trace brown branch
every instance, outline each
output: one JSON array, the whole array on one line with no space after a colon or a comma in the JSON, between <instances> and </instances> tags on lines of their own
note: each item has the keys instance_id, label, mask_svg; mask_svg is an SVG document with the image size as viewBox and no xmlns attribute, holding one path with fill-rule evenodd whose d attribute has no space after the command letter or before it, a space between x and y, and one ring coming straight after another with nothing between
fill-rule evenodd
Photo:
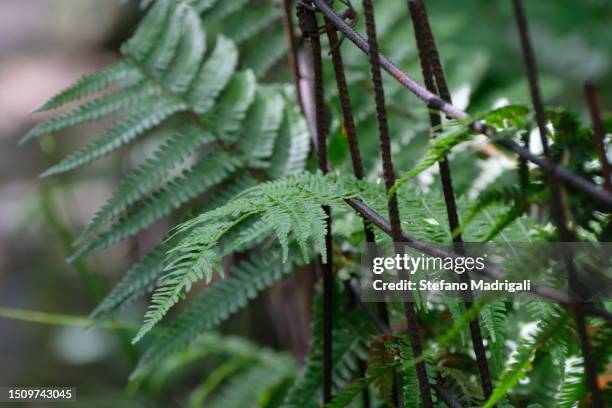
<instances>
[{"instance_id":1,"label":"brown branch","mask_svg":"<svg viewBox=\"0 0 612 408\"><path fill-rule=\"evenodd\" d=\"M572 187L612 207L612 193L601 189L588 181L574 174L561 166L556 165L532 153L511 140L503 139L492 142L511 151L523 158L539 166L543 171L549 173L553 168L559 178ZM380 66L395 79L423 101L430 107L444 112L451 118L461 121L469 120L468 114L462 110L448 103L419 84L383 55L379 54ZM370 54L370 48L367 41L358 33L340 18L327 4L324 0L312 0L320 11L325 15L334 26L345 34L347 38L366 54ZM479 121L474 121L469 124L471 129L493 139L497 134L496 130Z\"/></svg>"},{"instance_id":2,"label":"brown branch","mask_svg":"<svg viewBox=\"0 0 612 408\"><path fill-rule=\"evenodd\" d=\"M513 0L513 5L529 87L545 157L549 162L553 160L548 143L545 112L540 89L538 82L537 65L529 34L528 25L522 0ZM594 407L603 407L597 381L597 369L592 357L592 351L588 336L585 317L581 304L577 303L574 308L575 321L584 362L586 378L592 401ZM571 242L575 240L573 232L569 228L562 204L561 186L558 182L556 169L552 169L548 175L548 182L551 193L551 211L556 224L560 239L564 242ZM584 292L580 286L573 262L573 256L569 248L562 248L570 293L570 297L579 291L584 296Z\"/></svg>"},{"instance_id":3,"label":"brown branch","mask_svg":"<svg viewBox=\"0 0 612 408\"><path fill-rule=\"evenodd\" d=\"M392 188L395 182L395 177L393 165L387 115L385 104L385 99L380 62L373 6L371 0L363 0L366 27L369 46L370 50L369 55L372 79L374 88L376 111L385 185L388 192ZM422 346L418 331L417 317L413 302L410 300L404 303L404 307L407 325L413 356L416 358L422 354ZM425 364L422 360L415 366L422 400L425 408L433 408L433 402ZM388 202L388 209L391 225L391 237L395 243L401 242L402 236L401 224L397 197L393 196ZM398 247L399 251L403 249Z\"/></svg>"},{"instance_id":4,"label":"brown branch","mask_svg":"<svg viewBox=\"0 0 612 408\"><path fill-rule=\"evenodd\" d=\"M605 129L601 118L600 111L599 96L598 98L597 89L594 83L587 81L584 86L586 97L588 104L594 135L594 139L601 163L602 171L602 176L604 180L604 185L607 190L612 192L612 169L608 159L605 144Z\"/></svg>"},{"instance_id":5,"label":"brown branch","mask_svg":"<svg viewBox=\"0 0 612 408\"><path fill-rule=\"evenodd\" d=\"M326 173L329 167L327 153L326 128L327 130L324 95L321 47L315 13L305 7L298 7L298 14L303 34L310 39L314 77L313 83L316 115L317 148L319 167L322 172ZM333 366L332 353L333 331L333 295L334 287L331 230L331 210L329 206L323 206L326 216L327 230L325 241L327 260L324 264L321 258L319 264L322 272L323 286L323 403L329 403L332 399Z\"/></svg>"},{"instance_id":6,"label":"brown branch","mask_svg":"<svg viewBox=\"0 0 612 408\"><path fill-rule=\"evenodd\" d=\"M409 0L410 13L415 34L421 67L426 88L434 94L439 93L446 102L452 103L450 92L448 88L436 44L431 30L425 5L422 0ZM488 398L492 393L492 382L484 345L480 323L478 317L469 322L472 342L484 395ZM438 163L439 167L443 192L449 223L450 231L458 231L460 227L449 161L445 155ZM441 121L440 114L435 111L430 111L430 121L432 132L441 131ZM455 244L455 251L460 254L465 253L461 234L457 234L452 237ZM463 297L465 301L465 307L469 309L472 305L473 297L472 290L463 291ZM462 283L469 283L469 274L465 273L460 276Z\"/></svg>"}]
</instances>

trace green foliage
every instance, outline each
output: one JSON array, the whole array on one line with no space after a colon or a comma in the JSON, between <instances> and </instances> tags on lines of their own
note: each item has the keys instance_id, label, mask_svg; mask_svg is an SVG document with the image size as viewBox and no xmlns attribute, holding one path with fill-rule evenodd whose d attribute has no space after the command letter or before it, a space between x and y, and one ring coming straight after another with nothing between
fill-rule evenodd
<instances>
[{"instance_id":1,"label":"green foliage","mask_svg":"<svg viewBox=\"0 0 612 408\"><path fill-rule=\"evenodd\" d=\"M394 196L399 188L450 154L453 148L458 145L474 138L477 134L467 127L468 123L453 123L445 132L445 134L435 138L431 141L429 150L419 164L396 181L394 185L389 192L389 197ZM524 127L528 110L522 106L507 106L492 111L476 118L481 120L488 125L493 127L499 132L498 137L504 137L517 132Z\"/></svg>"},{"instance_id":2,"label":"green foliage","mask_svg":"<svg viewBox=\"0 0 612 408\"><path fill-rule=\"evenodd\" d=\"M208 330L213 329L265 290L281 279L293 270L294 265L300 265L300 259L291 257L287 263L281 263L280 251L274 248L266 248L267 254L252 255L251 259L246 260L234 267L225 279L214 284L206 290L187 307L179 313L166 329L161 337L155 338L131 376L135 378L152 369L161 361L192 342L201 334Z\"/></svg>"},{"instance_id":3,"label":"green foliage","mask_svg":"<svg viewBox=\"0 0 612 408\"><path fill-rule=\"evenodd\" d=\"M286 40L279 26L279 2L252 0L142 0L141 7L148 10L134 35L121 48L122 60L96 73L88 75L41 106L41 112L73 104L77 106L36 126L23 137L23 142L92 122L114 121L108 130L42 174L49 177L80 168L123 148L141 149L144 141L155 144L154 151L134 166L122 180L113 196L96 212L76 242L74 261L132 237L164 218L181 223L133 266L92 313L95 319L107 319L127 305L153 291L151 303L134 343L156 327L132 376L135 382L163 383L175 370L214 354L228 358L196 386L189 399L190 406L234 407L253 406L318 407L322 376L322 309L320 295L316 294L309 358L293 383L295 368L289 357L237 339L210 332L274 284L311 261L318 252L325 263L330 257L325 246L328 216L321 206L329 206L344 228L334 238L352 237L350 243L334 241L334 266L349 269L363 242L362 224L343 200L358 197L384 216L389 196L398 195L403 230L422 241L446 245L460 231L467 242L530 242L533 230L528 211L547 199L544 175L532 169L519 189L502 183L486 187L473 202L464 197L466 188L457 188L461 230L449 231L446 205L441 193L404 185L456 151L458 146L477 138L465 123L447 122L441 132L413 119L427 113L396 84L387 86L391 131L398 136L397 168L408 169L387 195L381 183L372 182L378 175L376 124L365 57L352 47L344 47L350 89L367 175L365 182L344 175L348 160L345 130L332 113L339 110L333 75L325 72L326 92L330 108L330 150L337 174L304 173L310 144L308 128L290 88L276 82L271 70L286 51ZM456 324L444 331L424 313L419 312L427 346L423 354L414 359L407 342L397 335L375 337L375 331L347 291L336 287L333 328L333 384L336 395L330 407L348 406L362 390L377 390L379 400L391 407L394 374L406 406L419 406L415 365L426 361L431 379L443 384L467 407L485 399L472 382L477 375L465 333L470 320L479 316L497 386L486 406L501 405L516 396L510 393L542 354L559 375L546 379L556 387L558 406L573 406L586 395L580 360L573 359L577 348L562 309L539 301L519 310L500 302L475 306L466 312L460 303L449 306ZM592 133L566 111L557 109L546 112L552 128L552 154L580 176L597 181L598 171L593 165ZM402 2L388 2L376 12L382 50L401 66L416 68L415 50L405 48L407 12ZM504 138L518 139L532 128L527 107L511 105L478 116ZM567 200L579 227L605 239L611 228L605 209L570 194ZM489 56L473 52L450 59L451 73L464 88L477 88L489 64ZM525 323L517 317L540 321L535 334L522 341L506 365L507 345L518 339L513 326ZM165 327L157 327L177 303L201 288ZM469 150L459 164L481 173ZM390 239L376 229L377 243L387 245ZM473 185L462 172L458 183L453 169L455 184ZM355 381L359 367L367 361L365 376ZM607 355L596 343L595 354ZM338 280L347 278L343 268ZM447 27L446 39L454 37ZM408 117L411 130L404 129ZM362 277L351 269L351 277Z\"/></svg>"},{"instance_id":4,"label":"green foliage","mask_svg":"<svg viewBox=\"0 0 612 408\"><path fill-rule=\"evenodd\" d=\"M372 325L362 314L359 309L349 309L344 295L343 300L335 302L334 310L332 356L334 385L336 389L343 387L352 377L359 366L359 360L367 356L367 346L374 332ZM322 353L323 335L323 322L322 297L318 295L314 302L314 307L312 327L312 336L308 360L296 380L288 391L282 405L283 408L307 408L320 406L320 389L322 378L323 357ZM335 300L339 298L342 292L336 292Z\"/></svg>"},{"instance_id":5,"label":"green foliage","mask_svg":"<svg viewBox=\"0 0 612 408\"><path fill-rule=\"evenodd\" d=\"M549 340L555 333L566 321L568 317L566 313L560 318L550 320L543 323L536 333L523 340L511 356L506 368L501 375L497 384L492 394L483 407L488 408L492 407L506 395L508 391L517 385L520 379L524 377L529 366L536 352L539 348L544 347Z\"/></svg>"}]
</instances>

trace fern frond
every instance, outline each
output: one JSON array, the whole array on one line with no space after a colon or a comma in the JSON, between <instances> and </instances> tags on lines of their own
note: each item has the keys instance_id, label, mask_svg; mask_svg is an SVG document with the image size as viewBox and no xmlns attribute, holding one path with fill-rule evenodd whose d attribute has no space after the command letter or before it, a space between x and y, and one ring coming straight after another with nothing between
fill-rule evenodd
<instances>
[{"instance_id":1,"label":"fern frond","mask_svg":"<svg viewBox=\"0 0 612 408\"><path fill-rule=\"evenodd\" d=\"M133 378L138 377L153 367L166 357L189 344L205 331L215 327L253 299L262 291L268 288L281 279L293 270L293 266L301 264L300 260L292 260L284 265L281 261L280 253L273 249L268 249L265 254L254 254L248 261L243 261L231 270L230 274L223 280L213 285L189 305L172 321L162 337L155 339L140 361L132 374Z\"/></svg>"},{"instance_id":2,"label":"fern frond","mask_svg":"<svg viewBox=\"0 0 612 408\"><path fill-rule=\"evenodd\" d=\"M568 358L565 365L563 378L555 397L555 406L559 408L571 408L576 407L586 394L587 390L584 375L584 360L580 357Z\"/></svg>"},{"instance_id":3,"label":"fern frond","mask_svg":"<svg viewBox=\"0 0 612 408\"><path fill-rule=\"evenodd\" d=\"M275 232L283 250L283 259L287 258L290 231L294 233L305 255L306 253L305 240L311 240L317 244L322 256L325 260L326 252L325 245L320 244L324 242L326 231L326 225L325 220L328 216L319 208L324 205L340 208L344 205L343 199L357 195L359 183L352 177L329 174L305 174L262 184L243 192L225 206L201 215L179 226L176 230L180 232L219 219L240 217L245 214L260 215L262 221L267 224Z\"/></svg>"},{"instance_id":4,"label":"fern frond","mask_svg":"<svg viewBox=\"0 0 612 408\"><path fill-rule=\"evenodd\" d=\"M287 53L287 45L285 35L282 27L277 27L270 33L266 35L266 41L262 42L258 36L246 41L243 45L243 49L241 61L241 66L249 68L253 70L258 78L262 77Z\"/></svg>"},{"instance_id":5,"label":"fern frond","mask_svg":"<svg viewBox=\"0 0 612 408\"><path fill-rule=\"evenodd\" d=\"M487 304L481 311L480 315L484 330L485 335L489 340L489 350L491 350L491 356L492 366L495 372L499 373L503 368L505 353L505 345L507 321L505 303L497 301Z\"/></svg>"},{"instance_id":6,"label":"fern frond","mask_svg":"<svg viewBox=\"0 0 612 408\"><path fill-rule=\"evenodd\" d=\"M170 249L169 243L161 243L135 263L104 299L92 312L90 317L97 320L106 319L123 307L139 298L154 289L156 283L163 271L163 264L166 252Z\"/></svg>"},{"instance_id":7,"label":"fern frond","mask_svg":"<svg viewBox=\"0 0 612 408\"><path fill-rule=\"evenodd\" d=\"M92 319L106 319L121 308L155 289L155 283L163 275L165 253L172 248L174 242L170 240L164 240L136 262L92 313ZM255 185L256 181L247 175L239 175L226 183L221 191L205 204L201 211L209 211L224 204L240 192Z\"/></svg>"},{"instance_id":8,"label":"fern frond","mask_svg":"<svg viewBox=\"0 0 612 408\"><path fill-rule=\"evenodd\" d=\"M73 102L102 91L116 84L125 86L129 86L143 80L143 76L138 69L126 61L121 61L117 63L92 74L85 76L73 85L62 91L35 110L39 112L56 109L68 103Z\"/></svg>"},{"instance_id":9,"label":"fern frond","mask_svg":"<svg viewBox=\"0 0 612 408\"><path fill-rule=\"evenodd\" d=\"M284 98L277 92L271 89L266 89L260 88L257 93L244 124L243 129L244 136L239 147L242 153L246 155L249 168L255 169L268 167L270 165L269 160L272 156L275 142L278 136L283 117L285 102Z\"/></svg>"},{"instance_id":10,"label":"fern frond","mask_svg":"<svg viewBox=\"0 0 612 408\"><path fill-rule=\"evenodd\" d=\"M199 147L214 140L213 136L188 123L179 130L180 132L167 140L153 153L152 157L148 158L124 179L115 193L94 216L76 241L77 244L89 239L107 222L119 215L135 202L139 200L155 188L167 177L171 170L177 167Z\"/></svg>"},{"instance_id":11,"label":"fern frond","mask_svg":"<svg viewBox=\"0 0 612 408\"><path fill-rule=\"evenodd\" d=\"M41 175L42 178L66 172L87 164L110 153L124 145L129 143L146 131L156 126L164 120L172 115L185 109L186 107L183 102L169 99L150 104L146 104L127 119L117 124L103 135L87 146L65 158L62 162L50 168Z\"/></svg>"},{"instance_id":12,"label":"fern frond","mask_svg":"<svg viewBox=\"0 0 612 408\"><path fill-rule=\"evenodd\" d=\"M493 392L485 404L483 408L492 408L501 399L526 375L526 371L537 350L546 345L549 340L566 321L569 315L565 314L560 318L545 322L538 332L534 335L522 341L510 358L505 370L500 377L498 383Z\"/></svg>"},{"instance_id":13,"label":"fern frond","mask_svg":"<svg viewBox=\"0 0 612 408\"><path fill-rule=\"evenodd\" d=\"M88 102L64 115L54 118L42 123L31 130L21 139L21 144L41 136L62 130L79 124L98 120L104 117L127 109L141 104L143 99L152 98L157 98L162 94L159 88L147 86L145 83L139 82L117 92L106 95Z\"/></svg>"},{"instance_id":14,"label":"fern frond","mask_svg":"<svg viewBox=\"0 0 612 408\"><path fill-rule=\"evenodd\" d=\"M280 18L279 8L276 4L264 3L259 4L255 3L250 5L246 8L230 15L221 22L227 28L223 33L239 44L255 35L265 28L271 26L274 21Z\"/></svg>"},{"instance_id":15,"label":"fern frond","mask_svg":"<svg viewBox=\"0 0 612 408\"><path fill-rule=\"evenodd\" d=\"M243 121L249 108L254 101L256 88L256 82L254 74L250 71L245 71L233 76L230 82L224 90L215 106L215 109L202 117L202 120L208 128L214 129L218 139L227 143L235 142Z\"/></svg>"},{"instance_id":16,"label":"fern frond","mask_svg":"<svg viewBox=\"0 0 612 408\"><path fill-rule=\"evenodd\" d=\"M475 134L469 130L462 129L457 132L451 132L445 136L441 136L433 140L430 144L430 148L426 154L425 158L419 162L416 167L411 170L398 179L390 190L388 196L390 197L394 196L399 188L410 181L421 173L425 171L448 155L454 147L466 141L468 141L474 138Z\"/></svg>"},{"instance_id":17,"label":"fern frond","mask_svg":"<svg viewBox=\"0 0 612 408\"><path fill-rule=\"evenodd\" d=\"M446 130L446 134L437 137L430 142L430 147L424 159L419 162L416 167L397 180L388 195L391 197L395 195L400 187L441 160L451 152L454 147L463 142L473 139L477 135L470 129L466 127L467 123L456 122L451 125L450 129ZM523 129L529 111L526 107L519 105L509 105L478 116L477 118L498 130L498 137L515 133Z\"/></svg>"},{"instance_id":18,"label":"fern frond","mask_svg":"<svg viewBox=\"0 0 612 408\"><path fill-rule=\"evenodd\" d=\"M78 250L69 260L71 262L123 240L134 235L154 222L168 215L172 210L228 178L239 166L241 162L238 158L230 156L223 151L216 151L203 158L191 168L184 171L182 175L172 180L153 194L139 206L130 211L116 223L98 236L95 240Z\"/></svg>"},{"instance_id":19,"label":"fern frond","mask_svg":"<svg viewBox=\"0 0 612 408\"><path fill-rule=\"evenodd\" d=\"M182 295L190 290L193 284L205 276L207 284L212 280L214 269L223 276L223 270L220 256L210 246L209 242L216 242L232 225L228 223L210 223L195 230L186 238L182 240L179 245L168 252L168 256L172 258L165 268L166 274L158 281L158 287L152 297L150 306L145 316L144 323L132 341L134 343L138 342L156 323L160 321L171 307L176 304ZM180 251L180 254L175 257L171 256Z\"/></svg>"},{"instance_id":20,"label":"fern frond","mask_svg":"<svg viewBox=\"0 0 612 408\"><path fill-rule=\"evenodd\" d=\"M217 39L216 45L211 55L203 65L195 80L191 89L187 91L187 99L197 114L204 114L213 106L216 99L220 92L225 88L235 71L238 59L238 51L234 43L220 34Z\"/></svg>"},{"instance_id":21,"label":"fern frond","mask_svg":"<svg viewBox=\"0 0 612 408\"><path fill-rule=\"evenodd\" d=\"M309 133L305 119L298 113L294 105L287 103L284 112L284 118L274 148L274 152L269 167L266 171L266 175L271 178L286 176L292 176L298 174L303 170L306 159L310 150L310 138Z\"/></svg>"},{"instance_id":22,"label":"fern frond","mask_svg":"<svg viewBox=\"0 0 612 408\"><path fill-rule=\"evenodd\" d=\"M158 43L164 32L168 18L170 17L171 7L173 2L169 0L158 0L146 15L140 25L134 36L127 41L121 48L122 52L132 56L138 61L145 61L147 57Z\"/></svg>"}]
</instances>

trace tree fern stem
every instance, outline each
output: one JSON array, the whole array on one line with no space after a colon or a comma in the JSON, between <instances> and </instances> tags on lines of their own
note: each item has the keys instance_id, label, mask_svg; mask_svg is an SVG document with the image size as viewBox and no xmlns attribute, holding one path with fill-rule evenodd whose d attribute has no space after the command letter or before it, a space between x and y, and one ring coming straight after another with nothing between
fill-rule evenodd
<instances>
[{"instance_id":1,"label":"tree fern stem","mask_svg":"<svg viewBox=\"0 0 612 408\"><path fill-rule=\"evenodd\" d=\"M314 80L313 86L314 90L314 98L316 113L317 148L319 167L323 173L327 173L329 169L326 135L327 131L327 119L325 109L322 63L322 53L315 12L299 4L298 11L301 28L305 36L310 39ZM326 263L320 261L323 283L323 403L329 403L332 399L332 369L333 299L334 286L332 265L331 216L331 209L325 205L324 210L327 215L327 233L325 239L326 250L328 259Z\"/></svg>"},{"instance_id":2,"label":"tree fern stem","mask_svg":"<svg viewBox=\"0 0 612 408\"><path fill-rule=\"evenodd\" d=\"M334 71L342 112L343 120L343 130L347 137L352 164L355 177L360 180L364 178L364 172L362 158L357 135L357 131L351 104L350 97L340 45L336 29L331 27L327 32ZM375 236L371 226L364 217L363 222L364 233L370 257L372 258L376 257L378 252L375 242ZM389 320L387 308L385 302L378 302L378 312L384 323L388 326ZM367 387L362 394L364 407L370 407L370 399ZM397 406L399 400L396 386L393 386L392 399ZM365 376L365 366L362 361L360 364L361 377ZM326 23L332 27L329 21L326 17ZM394 385L398 384L394 375Z\"/></svg>"},{"instance_id":3,"label":"tree fern stem","mask_svg":"<svg viewBox=\"0 0 612 408\"><path fill-rule=\"evenodd\" d=\"M469 122L469 128L490 138L497 136L496 130L479 121L471 121L467 113L453 105L448 103L419 84L383 55L379 54L380 66L386 71L397 81L433 109L442 111L452 119ZM569 185L599 201L612 207L612 193L599 188L592 183L566 169L532 153L515 142L507 139L499 139L492 142L539 166L544 172L548 173L554 168L559 178ZM326 4L325 0L313 0L317 7L329 20L333 25L345 34L347 38L366 54L370 54L370 48L366 39L365 39L345 22Z\"/></svg>"},{"instance_id":4,"label":"tree fern stem","mask_svg":"<svg viewBox=\"0 0 612 408\"><path fill-rule=\"evenodd\" d=\"M601 164L602 172L602 176L604 179L604 186L608 191L612 191L612 169L608 159L605 144L605 129L601 117L599 99L596 87L594 83L590 81L587 81L584 86L590 114L594 135L595 142Z\"/></svg>"},{"instance_id":5,"label":"tree fern stem","mask_svg":"<svg viewBox=\"0 0 612 408\"><path fill-rule=\"evenodd\" d=\"M364 0L363 3L368 41L371 72L374 88L376 110L385 184L387 191L393 187L395 180L387 115L385 105L385 99L379 54L373 5L371 0ZM416 358L422 354L422 346L418 331L417 318L413 302L410 296L404 307L413 356ZM397 197L393 196L388 202L388 209L392 232L391 236L395 244L401 243L403 239ZM433 404L425 363L421 361L416 365L416 369L422 402L425 408L433 407ZM402 246L396 246L396 250L402 251Z\"/></svg>"},{"instance_id":6,"label":"tree fern stem","mask_svg":"<svg viewBox=\"0 0 612 408\"><path fill-rule=\"evenodd\" d=\"M546 116L538 81L537 66L534 51L529 36L528 25L522 0L513 0L513 6L531 96L545 158L550 162L553 160L548 142L546 126ZM603 407L597 381L596 365L592 358L591 348L586 327L586 321L581 303L577 302L574 306L575 321L584 362L587 385L590 391L593 407ZM565 212L563 206L561 187L557 178L557 171L553 168L548 174L548 182L551 193L551 212L557 228L560 240L565 243L575 241L575 236L568 226ZM577 293L581 296L587 295L582 289L575 270L570 248L565 247L562 249L570 294L570 301Z\"/></svg>"},{"instance_id":7,"label":"tree fern stem","mask_svg":"<svg viewBox=\"0 0 612 408\"><path fill-rule=\"evenodd\" d=\"M352 164L355 177L360 180L364 178L364 172L362 158L357 135L357 130L351 105L349 92L341 50L337 33L335 29L331 29L327 32L331 50L332 60L343 118L343 129L347 137ZM375 246L375 236L371 226L364 218L364 232L366 241L369 245L369 249L377 252ZM379 303L380 306L379 311L384 321L388 324L389 322L386 307L384 303ZM329 18L325 20L329 24ZM373 252L372 256L377 256Z\"/></svg>"},{"instance_id":8,"label":"tree fern stem","mask_svg":"<svg viewBox=\"0 0 612 408\"><path fill-rule=\"evenodd\" d=\"M410 14L414 29L422 72L426 88L434 94L439 94L447 103L452 103L450 92L447 85L443 69L424 3L422 0L409 0ZM479 319L475 318L469 322L471 337L484 394L488 399L492 392L492 382L481 331ZM460 226L449 162L446 156L439 163L441 181L449 223L450 231L458 231ZM442 123L439 112L430 111L430 123L433 136L441 130ZM453 237L455 251L460 254L465 254L461 233L457 233ZM473 296L472 291L468 289L462 294L465 301L465 305L468 309L472 306ZM468 272L459 276L461 281L467 285L470 281Z\"/></svg>"}]
</instances>

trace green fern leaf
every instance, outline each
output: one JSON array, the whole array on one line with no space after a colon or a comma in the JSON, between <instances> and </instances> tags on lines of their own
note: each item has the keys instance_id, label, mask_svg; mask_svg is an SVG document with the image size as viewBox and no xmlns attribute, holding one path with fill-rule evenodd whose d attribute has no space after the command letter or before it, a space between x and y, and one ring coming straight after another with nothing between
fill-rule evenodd
<instances>
[{"instance_id":1,"label":"green fern leaf","mask_svg":"<svg viewBox=\"0 0 612 408\"><path fill-rule=\"evenodd\" d=\"M158 148L155 153L125 178L112 198L97 212L76 241L77 245L92 237L104 224L119 215L135 202L142 198L160 184L169 173L187 158L199 147L214 140L213 136L203 131L189 122L180 129L180 133L171 137Z\"/></svg>"},{"instance_id":2,"label":"green fern leaf","mask_svg":"<svg viewBox=\"0 0 612 408\"><path fill-rule=\"evenodd\" d=\"M31 130L21 139L20 143L24 143L38 137L65 129L80 124L97 120L110 115L141 104L143 99L160 97L161 93L160 89L150 87L143 83L136 83L136 84L111 94L90 101L66 114L42 123Z\"/></svg>"},{"instance_id":3,"label":"green fern leaf","mask_svg":"<svg viewBox=\"0 0 612 408\"><path fill-rule=\"evenodd\" d=\"M214 269L223 276L223 269L220 263L221 259L217 253L211 248L209 242L215 242L230 227L229 223L213 223L199 228L191 234L176 247L168 251L168 256L172 256L174 252L181 251L179 255L173 258L165 268L166 274L159 280L158 287L152 296L150 308L145 315L144 323L132 341L133 343L137 342L160 321L172 306L177 303L183 294L189 292L193 284L205 276L207 284L212 280Z\"/></svg>"},{"instance_id":4,"label":"green fern leaf","mask_svg":"<svg viewBox=\"0 0 612 408\"><path fill-rule=\"evenodd\" d=\"M229 177L231 173L242 163L237 158L233 157L222 151L215 151L202 159L191 168L183 172L182 176L175 179L157 191L139 206L127 214L107 230L98 236L95 240L79 250L68 260L71 262L107 247L137 233L141 230L149 226L154 222L166 216L174 209Z\"/></svg>"},{"instance_id":5,"label":"green fern leaf","mask_svg":"<svg viewBox=\"0 0 612 408\"><path fill-rule=\"evenodd\" d=\"M148 13L140 24L138 29L132 38L131 38L123 45L121 49L123 53L132 56L136 61L144 62L155 46L163 35L170 14L173 1L169 0L158 0Z\"/></svg>"},{"instance_id":6,"label":"green fern leaf","mask_svg":"<svg viewBox=\"0 0 612 408\"><path fill-rule=\"evenodd\" d=\"M267 3L259 4L255 3L250 5L245 9L232 14L225 18L222 22L223 26L228 28L223 33L239 44L244 41L255 36L265 28L271 26L275 20L280 19L279 6Z\"/></svg>"},{"instance_id":7,"label":"green fern leaf","mask_svg":"<svg viewBox=\"0 0 612 408\"><path fill-rule=\"evenodd\" d=\"M158 245L134 264L104 299L93 311L90 316L93 319L99 320L108 318L121 308L153 290L157 281L163 272L165 254L171 247L169 243L165 242Z\"/></svg>"},{"instance_id":8,"label":"green fern leaf","mask_svg":"<svg viewBox=\"0 0 612 408\"><path fill-rule=\"evenodd\" d=\"M66 172L87 164L110 153L120 147L132 141L146 131L156 126L165 119L176 113L186 109L184 103L176 100L168 99L144 106L136 113L132 115L127 119L119 123L89 145L65 158L61 163L52 167L43 173L40 177L46 177Z\"/></svg>"},{"instance_id":9,"label":"green fern leaf","mask_svg":"<svg viewBox=\"0 0 612 408\"><path fill-rule=\"evenodd\" d=\"M491 352L491 356L492 366L495 372L499 373L503 368L505 353L505 330L507 325L506 316L506 310L504 302L491 302L482 309L480 314L481 320L483 324L485 335L489 340L489 349Z\"/></svg>"},{"instance_id":10,"label":"green fern leaf","mask_svg":"<svg viewBox=\"0 0 612 408\"><path fill-rule=\"evenodd\" d=\"M258 78L263 77L287 52L287 45L285 35L282 27L276 27L270 34L266 34L266 41L262 42L258 36L246 41L243 45L243 49L241 62L241 66L248 68L253 70Z\"/></svg>"},{"instance_id":11,"label":"green fern leaf","mask_svg":"<svg viewBox=\"0 0 612 408\"><path fill-rule=\"evenodd\" d=\"M206 51L206 36L199 17L194 9L190 7L186 11L186 15L183 22L183 31L180 46L173 60L171 70L165 74L164 81L172 92L181 93L186 92L200 69L202 59Z\"/></svg>"},{"instance_id":12,"label":"green fern leaf","mask_svg":"<svg viewBox=\"0 0 612 408\"><path fill-rule=\"evenodd\" d=\"M154 78L159 79L165 73L172 62L179 46L183 27L185 23L185 18L186 14L189 9L185 3L179 2L177 6L172 10L163 32L161 39L152 51L144 64Z\"/></svg>"},{"instance_id":13,"label":"green fern leaf","mask_svg":"<svg viewBox=\"0 0 612 408\"><path fill-rule=\"evenodd\" d=\"M248 110L255 98L256 82L254 75L251 71L245 71L233 76L230 82L224 90L214 110L203 116L202 120L205 124L207 128L213 129L217 138L223 142L228 143L235 142L244 119Z\"/></svg>"},{"instance_id":14,"label":"green fern leaf","mask_svg":"<svg viewBox=\"0 0 612 408\"><path fill-rule=\"evenodd\" d=\"M534 335L526 339L517 347L516 351L512 354L507 367L500 377L498 383L493 392L485 404L483 408L491 408L499 401L526 375L525 372L538 349L544 346L555 333L559 327L565 324L569 315L565 314L560 318L545 322L543 327Z\"/></svg>"},{"instance_id":15,"label":"green fern leaf","mask_svg":"<svg viewBox=\"0 0 612 408\"><path fill-rule=\"evenodd\" d=\"M204 114L213 106L217 96L226 86L236 69L238 58L238 52L234 43L230 40L221 35L217 39L216 46L208 60L204 63L193 84L193 86L186 97L190 104L194 106L194 111L198 114Z\"/></svg>"},{"instance_id":16,"label":"green fern leaf","mask_svg":"<svg viewBox=\"0 0 612 408\"><path fill-rule=\"evenodd\" d=\"M368 374L364 377L353 383L339 394L334 397L331 403L325 405L325 408L343 408L349 405L357 395L359 395L365 389L385 375L392 373L395 366L394 364L387 366L382 366L368 371Z\"/></svg>"},{"instance_id":17,"label":"green fern leaf","mask_svg":"<svg viewBox=\"0 0 612 408\"><path fill-rule=\"evenodd\" d=\"M184 310L172 321L162 337L155 339L140 361L133 373L132 378L138 377L157 365L161 360L194 341L200 334L215 327L253 299L261 292L274 284L293 270L293 265L300 265L300 261L291 259L287 264L281 263L279 252L273 249L268 249L265 254L258 254L252 255L251 259L238 264L224 280L214 284Z\"/></svg>"},{"instance_id":18,"label":"green fern leaf","mask_svg":"<svg viewBox=\"0 0 612 408\"><path fill-rule=\"evenodd\" d=\"M273 156L270 162L270 167L265 171L269 178L288 176L299 174L303 170L306 159L310 150L310 137L306 122L302 116L298 113L293 105L287 104L283 121L274 148Z\"/></svg>"},{"instance_id":19,"label":"green fern leaf","mask_svg":"<svg viewBox=\"0 0 612 408\"><path fill-rule=\"evenodd\" d=\"M469 130L462 129L457 132L451 132L447 135L441 136L433 140L425 158L414 168L398 179L390 190L388 196L390 197L394 196L399 188L441 160L450 153L453 148L458 145L475 137L475 134Z\"/></svg>"},{"instance_id":20,"label":"green fern leaf","mask_svg":"<svg viewBox=\"0 0 612 408\"><path fill-rule=\"evenodd\" d=\"M56 109L68 103L73 102L93 94L103 91L112 85L119 84L124 86L128 86L143 80L143 77L139 70L126 61L121 61L117 63L92 74L85 76L76 83L53 97L35 111L40 112Z\"/></svg>"},{"instance_id":21,"label":"green fern leaf","mask_svg":"<svg viewBox=\"0 0 612 408\"><path fill-rule=\"evenodd\" d=\"M584 363L583 358L575 357L567 360L564 369L564 375L555 398L555 407L560 408L571 408L579 406L579 402L583 399L587 392L587 390L584 375Z\"/></svg>"}]
</instances>

